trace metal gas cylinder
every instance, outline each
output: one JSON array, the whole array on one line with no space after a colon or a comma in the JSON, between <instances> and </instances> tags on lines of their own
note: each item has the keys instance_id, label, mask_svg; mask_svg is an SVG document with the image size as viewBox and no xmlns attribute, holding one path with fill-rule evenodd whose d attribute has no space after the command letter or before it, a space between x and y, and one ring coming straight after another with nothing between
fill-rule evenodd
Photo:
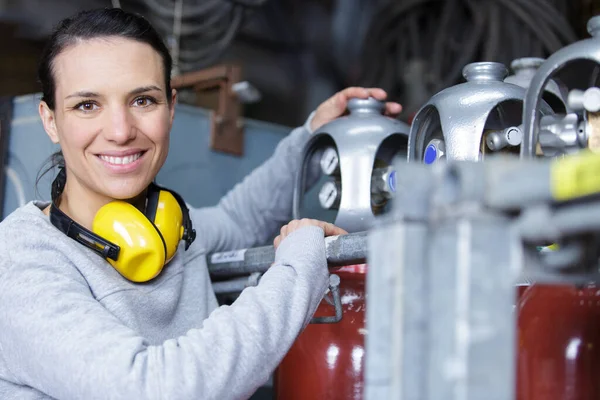
<instances>
[{"instance_id":1,"label":"metal gas cylinder","mask_svg":"<svg viewBox=\"0 0 600 400\"><path fill-rule=\"evenodd\" d=\"M335 272L341 278L340 293L343 310L343 319L336 324L309 324L296 341L279 366L274 376L274 387L275 399L288 400L322 399L327 400L358 400L363 398L364 380L365 330L365 275L367 271L367 265L354 265L341 268ZM320 304L314 317L330 315L333 313L333 306L325 301Z\"/></svg>"},{"instance_id":2,"label":"metal gas cylinder","mask_svg":"<svg viewBox=\"0 0 600 400\"><path fill-rule=\"evenodd\" d=\"M480 161L489 153L501 151L518 154L521 141L522 105L526 90L522 87L502 81L507 77L508 70L503 64L494 62L478 62L465 65L463 72L466 82L448 88L434 95L416 114L410 131L408 160L424 162L430 164L440 159ZM542 114L552 113L552 109L543 101L541 107Z\"/></svg>"},{"instance_id":3,"label":"metal gas cylinder","mask_svg":"<svg viewBox=\"0 0 600 400\"><path fill-rule=\"evenodd\" d=\"M544 155L549 156L561 155L565 153L578 151L583 148L600 149L600 126L596 129L592 128L600 111L600 89L596 87L597 83L590 77L590 88L585 91L574 90L569 93L568 99L569 107L574 111L583 111L583 117L581 121L578 114L572 113L567 114L558 118L540 118L538 114L542 100L543 89L557 72L577 60L588 60L600 65L600 15L591 18L588 22L587 29L591 37L571 44L557 51L541 64L531 82L523 106L523 141L520 154L524 157L532 157L539 153L540 145L544 151ZM548 125L552 129L545 129L544 125Z\"/></svg>"},{"instance_id":4,"label":"metal gas cylinder","mask_svg":"<svg viewBox=\"0 0 600 400\"><path fill-rule=\"evenodd\" d=\"M402 122L383 115L385 104L372 98L366 99L351 99L348 105L349 115L337 119L325 125L316 131L304 150L304 158L296 183L294 201L294 218L311 217L302 213L303 198L308 196L309 200L318 200L322 208L330 211L330 221L351 233L368 230L377 215L383 214L395 190L395 169L391 167L398 158L405 160L408 138L409 126ZM306 399L337 400L362 399L364 386L363 367L366 306L365 302L367 265L354 265L336 269L334 273L340 277L339 296L341 300L342 319L334 323L311 323L303 331L280 364L275 374L275 398L282 400ZM314 318L330 316L335 313L332 301L326 298L319 305ZM312 197L310 191L305 195L306 188L316 179L320 180L314 187Z\"/></svg>"},{"instance_id":5,"label":"metal gas cylinder","mask_svg":"<svg viewBox=\"0 0 600 400\"><path fill-rule=\"evenodd\" d=\"M386 104L373 98L363 99L350 99L348 105L349 115L341 117L319 128L305 147L303 162L297 177L294 198L293 214L296 219L306 217L327 220L350 232L364 231L369 228L376 215L383 213L395 189L395 172L392 168L394 158L399 157L405 159L410 126L398 120L382 115ZM319 203L323 211L322 215L310 215L303 209L305 205L315 201Z\"/></svg>"},{"instance_id":6,"label":"metal gas cylinder","mask_svg":"<svg viewBox=\"0 0 600 400\"><path fill-rule=\"evenodd\" d=\"M596 280L575 286L566 275L563 282L536 282L520 288L516 307L518 327L517 350L517 400L572 400L600 398L600 296L600 287ZM582 115L571 113L544 119L539 117L537 110L542 90L556 72L573 61L582 59L593 60L600 65L600 16L591 19L588 23L588 30L592 37L572 44L556 52L540 65L531 82L524 104L524 120L522 157L531 157L539 153L539 148L544 149L544 156L561 156L566 153L579 151L587 147L594 150L594 138L599 136L600 125L594 130L595 120L600 109L599 90L593 87L585 91L572 91L567 98L572 111L583 111Z\"/></svg>"},{"instance_id":7,"label":"metal gas cylinder","mask_svg":"<svg viewBox=\"0 0 600 400\"><path fill-rule=\"evenodd\" d=\"M517 400L567 400L596 399L600 398L600 381L598 377L600 373L600 287L594 284L579 286L536 283L522 290L517 303L518 320L517 359Z\"/></svg>"},{"instance_id":8,"label":"metal gas cylinder","mask_svg":"<svg viewBox=\"0 0 600 400\"><path fill-rule=\"evenodd\" d=\"M527 89L536 72L539 67L545 60L544 58L532 57L524 57L513 60L510 66L514 73L504 79L504 82L513 84ZM548 81L545 87L542 97L552 108L555 113L564 113L568 111L569 107L567 103L568 89L561 81L555 78Z\"/></svg>"}]
</instances>

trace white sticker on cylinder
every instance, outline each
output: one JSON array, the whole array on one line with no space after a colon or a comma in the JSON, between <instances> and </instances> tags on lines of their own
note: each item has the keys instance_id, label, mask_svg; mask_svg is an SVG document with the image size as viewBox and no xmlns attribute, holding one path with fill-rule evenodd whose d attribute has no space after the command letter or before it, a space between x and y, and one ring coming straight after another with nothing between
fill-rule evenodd
<instances>
[{"instance_id":1,"label":"white sticker on cylinder","mask_svg":"<svg viewBox=\"0 0 600 400\"><path fill-rule=\"evenodd\" d=\"M231 251L227 252L215 253L211 255L211 261L210 259L211 264L227 263L234 262L244 261L244 257L245 255L246 249L241 249L243 250L239 250Z\"/></svg>"}]
</instances>

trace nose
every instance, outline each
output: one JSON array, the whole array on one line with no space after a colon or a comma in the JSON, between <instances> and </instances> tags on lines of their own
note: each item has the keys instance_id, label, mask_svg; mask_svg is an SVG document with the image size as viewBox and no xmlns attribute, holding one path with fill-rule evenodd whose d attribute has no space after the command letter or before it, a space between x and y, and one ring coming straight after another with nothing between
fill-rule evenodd
<instances>
[{"instance_id":1,"label":"nose","mask_svg":"<svg viewBox=\"0 0 600 400\"><path fill-rule=\"evenodd\" d=\"M106 139L116 144L121 145L126 144L135 138L137 130L136 129L133 116L132 116L128 107L112 107L108 113L108 123L104 130L104 135Z\"/></svg>"}]
</instances>

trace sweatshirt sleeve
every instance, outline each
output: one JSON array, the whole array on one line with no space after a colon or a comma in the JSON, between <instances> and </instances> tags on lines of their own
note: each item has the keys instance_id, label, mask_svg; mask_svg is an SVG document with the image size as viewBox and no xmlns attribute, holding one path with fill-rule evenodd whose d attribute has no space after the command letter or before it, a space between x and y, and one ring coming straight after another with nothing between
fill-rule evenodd
<instances>
[{"instance_id":1,"label":"sweatshirt sleeve","mask_svg":"<svg viewBox=\"0 0 600 400\"><path fill-rule=\"evenodd\" d=\"M313 111L303 126L297 128L280 141L273 155L224 196L217 206L190 210L191 219L197 232L198 247L203 249L207 252L222 251L264 244L281 226L292 219L292 203L296 174L301 165L303 150L311 134L310 123L314 115Z\"/></svg>"},{"instance_id":2,"label":"sweatshirt sleeve","mask_svg":"<svg viewBox=\"0 0 600 400\"><path fill-rule=\"evenodd\" d=\"M211 399L220 400L248 398L269 377L313 314L327 287L327 273L323 232L319 227L306 227L294 232L282 242L276 253L276 263L265 273L258 286L246 289L233 305L219 307L196 329L192 329L183 335L153 346L142 336L126 326L96 300L78 271L54 254L37 253L38 265L30 260L13 265L5 258L0 259L0 357L4 358L14 382L32 387L56 399Z\"/></svg>"}]
</instances>

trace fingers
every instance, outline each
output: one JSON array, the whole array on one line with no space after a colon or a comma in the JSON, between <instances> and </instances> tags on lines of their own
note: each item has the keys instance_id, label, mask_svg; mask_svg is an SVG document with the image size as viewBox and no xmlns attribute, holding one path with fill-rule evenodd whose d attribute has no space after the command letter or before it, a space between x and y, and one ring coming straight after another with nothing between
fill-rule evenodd
<instances>
[{"instance_id":1,"label":"fingers","mask_svg":"<svg viewBox=\"0 0 600 400\"><path fill-rule=\"evenodd\" d=\"M386 104L385 115L396 117L402 110L402 106L398 103L394 102L387 102Z\"/></svg>"},{"instance_id":2,"label":"fingers","mask_svg":"<svg viewBox=\"0 0 600 400\"><path fill-rule=\"evenodd\" d=\"M288 235L289 224L281 227L280 232L280 234L274 239L274 243L273 244L275 249L277 249L282 240Z\"/></svg>"},{"instance_id":3,"label":"fingers","mask_svg":"<svg viewBox=\"0 0 600 400\"><path fill-rule=\"evenodd\" d=\"M375 88L349 87L337 93L337 94L333 96L338 98L344 108L345 108L349 99L356 98L361 98L365 99L369 97L372 97L378 100L383 101L387 98L387 94L383 89Z\"/></svg>"},{"instance_id":4,"label":"fingers","mask_svg":"<svg viewBox=\"0 0 600 400\"><path fill-rule=\"evenodd\" d=\"M334 225L330 223L323 223L324 236L332 236L348 234L348 232L341 228Z\"/></svg>"},{"instance_id":5,"label":"fingers","mask_svg":"<svg viewBox=\"0 0 600 400\"><path fill-rule=\"evenodd\" d=\"M349 233L343 229L338 227L333 224L326 222L318 220L312 219L302 219L300 220L291 220L288 224L283 226L280 230L280 234L275 238L273 244L276 249L284 239L288 236L294 231L306 226L317 226L322 228L324 232L324 236L343 235Z\"/></svg>"},{"instance_id":6,"label":"fingers","mask_svg":"<svg viewBox=\"0 0 600 400\"><path fill-rule=\"evenodd\" d=\"M383 89L377 88L369 88L351 87L337 93L344 98L341 101L340 107L346 108L348 101L353 98L365 98L372 97L380 101L385 101L387 97L387 93ZM401 104L394 102L387 102L386 105L384 114L390 116L397 116L402 110Z\"/></svg>"},{"instance_id":7,"label":"fingers","mask_svg":"<svg viewBox=\"0 0 600 400\"><path fill-rule=\"evenodd\" d=\"M353 98L358 98L365 99L372 97L380 101L385 101L387 98L387 93L383 89L377 88L349 87L332 96L318 107L311 123L311 129L314 131L329 122L343 115L347 108L348 101ZM393 102L386 102L385 115L395 117L401 112L402 108L400 104Z\"/></svg>"}]
</instances>

